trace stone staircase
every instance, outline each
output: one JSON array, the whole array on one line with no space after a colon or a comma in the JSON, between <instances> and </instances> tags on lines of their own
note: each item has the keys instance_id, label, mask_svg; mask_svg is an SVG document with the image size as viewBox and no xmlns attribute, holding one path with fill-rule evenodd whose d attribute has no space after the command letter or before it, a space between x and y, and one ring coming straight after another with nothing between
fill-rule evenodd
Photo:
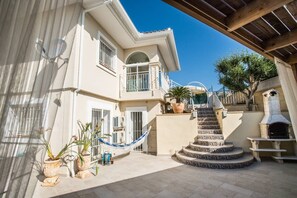
<instances>
[{"instance_id":1,"label":"stone staircase","mask_svg":"<svg viewBox=\"0 0 297 198\"><path fill-rule=\"evenodd\" d=\"M254 160L252 155L244 153L242 148L237 148L231 143L225 142L214 112L212 108L200 108L197 113L198 117L197 119L198 123L198 134L195 138L193 143L190 143L187 147L183 147L181 151L175 153L176 158L183 163L195 166L208 168L229 169L236 168L240 168L248 166L252 164Z\"/></svg>"}]
</instances>

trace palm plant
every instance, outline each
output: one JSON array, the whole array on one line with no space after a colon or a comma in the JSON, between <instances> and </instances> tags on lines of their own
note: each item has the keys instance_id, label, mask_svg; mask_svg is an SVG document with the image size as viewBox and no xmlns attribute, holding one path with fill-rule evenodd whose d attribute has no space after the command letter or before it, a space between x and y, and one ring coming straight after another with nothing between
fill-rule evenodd
<instances>
[{"instance_id":1,"label":"palm plant","mask_svg":"<svg viewBox=\"0 0 297 198\"><path fill-rule=\"evenodd\" d=\"M52 150L51 146L48 140L46 140L45 135L48 131L49 132L53 130L50 128L46 129L42 127L38 128L40 129L35 130L36 134L39 136L40 136L41 141L43 142L48 156L49 157L48 160L51 161L58 160L62 158L69 150L72 146L75 146L75 141L72 137L70 140L58 153L59 154L55 155L54 154Z\"/></svg>"},{"instance_id":2,"label":"palm plant","mask_svg":"<svg viewBox=\"0 0 297 198\"><path fill-rule=\"evenodd\" d=\"M186 87L179 86L171 88L170 87L168 94L168 96L172 99L176 99L176 103L180 103L185 99L186 99L190 98L191 94L190 90Z\"/></svg>"},{"instance_id":3,"label":"palm plant","mask_svg":"<svg viewBox=\"0 0 297 198\"><path fill-rule=\"evenodd\" d=\"M82 156L85 155L89 154L89 149L91 145L94 138L105 138L111 135L107 134L101 134L101 122L100 122L95 126L93 130L92 129L92 124L90 123L83 124L81 121L78 121L79 129L78 138L79 139L74 142L79 146L78 151L78 155L82 160Z\"/></svg>"}]
</instances>

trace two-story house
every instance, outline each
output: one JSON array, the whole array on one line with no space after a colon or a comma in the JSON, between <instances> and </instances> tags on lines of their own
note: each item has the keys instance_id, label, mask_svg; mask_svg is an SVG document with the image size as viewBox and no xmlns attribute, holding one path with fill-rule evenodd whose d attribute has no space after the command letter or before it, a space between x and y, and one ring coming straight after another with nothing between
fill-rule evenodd
<instances>
[{"instance_id":1,"label":"two-story house","mask_svg":"<svg viewBox=\"0 0 297 198\"><path fill-rule=\"evenodd\" d=\"M136 140L149 126L153 126L146 142L136 149L146 152L156 153L156 115L164 112L164 94L169 90L169 72L180 70L179 62L173 33L171 29L142 33L138 31L125 11L119 0L114 0L99 4L88 1L89 4L84 4L85 10L82 15L74 43L65 80L61 101L51 137L53 148L59 148L68 141L71 136L77 134L77 120L95 123L102 121L102 132L112 135L108 140L113 143L129 143ZM98 153L95 146L92 153Z\"/></svg>"}]
</instances>

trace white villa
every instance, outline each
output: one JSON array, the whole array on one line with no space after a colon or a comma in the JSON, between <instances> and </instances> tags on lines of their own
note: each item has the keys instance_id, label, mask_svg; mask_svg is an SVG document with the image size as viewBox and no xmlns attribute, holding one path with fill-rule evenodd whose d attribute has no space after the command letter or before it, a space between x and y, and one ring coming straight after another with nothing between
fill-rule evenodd
<instances>
[{"instance_id":1,"label":"white villa","mask_svg":"<svg viewBox=\"0 0 297 198\"><path fill-rule=\"evenodd\" d=\"M110 135L107 141L111 144L123 145L135 142L150 128L150 132L143 144L134 150L159 155L175 156L181 162L191 165L210 168L240 168L252 164L255 159L261 161L259 152L269 152L275 154L274 158L279 162L286 160L296 160L297 147L296 140L297 133L296 84L296 29L289 33L291 43L285 42L287 35L280 38L278 49L288 45L295 45L293 54L280 58L277 51L267 54L267 50L258 47L265 44L251 40L247 46L269 58L274 59L279 72L279 79L273 79L263 82L255 98L260 110L251 112L241 111L227 111L217 95L203 87L207 97L207 108L200 108L190 113L178 114L166 114L166 95L170 87L169 73L181 70L173 32L170 28L162 30L142 33L137 30L119 0L63 0L50 1L44 0L28 1L16 0L15 4L5 0L0 3L0 11L7 10L9 12L0 12L0 46L0 141L0 166L2 170L0 174L0 197L23 197L32 195L37 182L37 172L33 170L37 164L42 170L42 161L46 155L41 148L45 145L41 140L41 134L49 135L49 139L53 153L58 153L79 131L78 121L95 124L102 123L101 128L102 133ZM197 1L177 0L173 1L163 0L174 6L221 31L246 45L247 41L244 36L249 32L234 32L243 22L228 30L221 27L226 21L219 12L213 12L217 6ZM96 138L91 147L92 162L100 160L100 146ZM271 148L262 148L259 142L272 143ZM275 7L271 1L265 13L272 12ZM115 156L122 154L121 149L109 151ZM253 7L247 6L255 15L260 16ZM279 129L285 129L285 134L277 135ZM247 16L246 25L252 21L251 17ZM225 1L223 7L229 14ZM291 67L288 62L293 62L295 66ZM281 2L277 6L281 7L285 4Z\"/></svg>"},{"instance_id":2,"label":"white villa","mask_svg":"<svg viewBox=\"0 0 297 198\"><path fill-rule=\"evenodd\" d=\"M140 33L136 28L125 11L119 0L112 0L99 5L85 4L85 11L81 24L77 25L78 31L76 35L63 90L61 101L61 106L58 111L51 138L54 148L60 149L69 139L73 135L77 134L77 121L97 123L102 120L102 131L113 136L108 140L112 143L129 143L135 140L150 126L152 127L149 137L140 150L145 152L156 153L156 115L164 113L164 94L169 90L169 72L181 70L174 39L173 31L169 29L145 33Z\"/></svg>"}]
</instances>

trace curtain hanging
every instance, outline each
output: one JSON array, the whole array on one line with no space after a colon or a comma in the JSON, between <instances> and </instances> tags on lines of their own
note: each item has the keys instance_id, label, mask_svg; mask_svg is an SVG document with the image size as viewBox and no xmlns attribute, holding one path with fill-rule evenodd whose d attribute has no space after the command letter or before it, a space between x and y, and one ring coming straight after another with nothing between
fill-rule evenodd
<instances>
[{"instance_id":1,"label":"curtain hanging","mask_svg":"<svg viewBox=\"0 0 297 198\"><path fill-rule=\"evenodd\" d=\"M82 9L81 0L0 0L0 171L0 197L31 197L33 193L37 180L37 178L31 174L36 160L36 154L41 147L40 132L43 127L45 129L53 127L59 103L70 56L80 14ZM49 132L46 137L51 137Z\"/></svg>"}]
</instances>

